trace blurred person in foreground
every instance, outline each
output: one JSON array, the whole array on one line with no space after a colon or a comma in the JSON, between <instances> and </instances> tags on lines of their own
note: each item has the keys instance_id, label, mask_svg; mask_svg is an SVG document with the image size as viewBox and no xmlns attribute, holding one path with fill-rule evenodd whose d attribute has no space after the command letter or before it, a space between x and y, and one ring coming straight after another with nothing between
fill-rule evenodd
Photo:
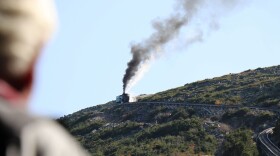
<instances>
[{"instance_id":1,"label":"blurred person in foreground","mask_svg":"<svg viewBox=\"0 0 280 156\"><path fill-rule=\"evenodd\" d=\"M34 65L39 53L50 36L53 30L56 21L54 8L52 4L52 0L0 0L0 156L87 156L86 152L82 149L66 131L53 121L43 118L30 116L26 112L28 98L32 89Z\"/></svg>"}]
</instances>

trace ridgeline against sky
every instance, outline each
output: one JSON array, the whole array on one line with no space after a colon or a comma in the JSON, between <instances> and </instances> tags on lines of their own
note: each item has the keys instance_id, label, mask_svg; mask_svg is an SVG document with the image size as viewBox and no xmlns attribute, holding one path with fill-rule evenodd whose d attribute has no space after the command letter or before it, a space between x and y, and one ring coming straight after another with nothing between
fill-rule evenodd
<instances>
[{"instance_id":1,"label":"ridgeline against sky","mask_svg":"<svg viewBox=\"0 0 280 156\"><path fill-rule=\"evenodd\" d=\"M209 1L205 0L178 0L178 7L175 13L168 18L164 20L160 21L156 21L152 23L155 32L149 37L145 40L139 43L131 45L131 50L132 58L127 64L127 68L124 75L123 80L123 92L126 93L127 89L141 74L142 70L145 70L146 65L149 64L152 59L164 53L162 47L168 43L173 39L178 36L181 29L186 26L193 21L195 21L197 17L201 15L206 16L208 22L205 22L204 28L196 28L200 31L197 35L191 36L186 44L192 44L202 40L205 30L199 30L202 29L207 29L206 31L213 30L217 28L217 21L218 17L222 15L224 11L228 11L238 4L242 0L213 0Z\"/></svg>"}]
</instances>

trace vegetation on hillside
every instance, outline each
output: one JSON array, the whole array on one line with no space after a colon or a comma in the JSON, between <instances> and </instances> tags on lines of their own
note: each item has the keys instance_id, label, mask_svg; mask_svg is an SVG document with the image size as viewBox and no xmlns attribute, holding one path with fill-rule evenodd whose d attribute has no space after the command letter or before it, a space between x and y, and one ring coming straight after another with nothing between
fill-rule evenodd
<instances>
[{"instance_id":1,"label":"vegetation on hillside","mask_svg":"<svg viewBox=\"0 0 280 156\"><path fill-rule=\"evenodd\" d=\"M229 125L234 128L245 127L253 130L257 132L259 132L263 130L268 124L271 126L273 126L274 122L277 118L277 116L275 113L269 112L259 112L257 113L247 108L240 108L242 109L234 110L230 110L223 114L220 121Z\"/></svg>"},{"instance_id":2,"label":"vegetation on hillside","mask_svg":"<svg viewBox=\"0 0 280 156\"><path fill-rule=\"evenodd\" d=\"M253 140L252 138L253 132L247 129L238 129L226 136L225 141L223 146L224 150L223 156L255 156L259 155L256 144Z\"/></svg>"},{"instance_id":3,"label":"vegetation on hillside","mask_svg":"<svg viewBox=\"0 0 280 156\"><path fill-rule=\"evenodd\" d=\"M139 101L156 101L179 102L195 103L214 104L227 104L252 106L256 105L260 106L273 107L280 107L280 66L273 66L275 67L263 68L259 68L255 70L248 70L244 72L237 74L231 74L211 79L200 81L193 83L187 84L181 87L176 88L155 94L144 98Z\"/></svg>"},{"instance_id":4,"label":"vegetation on hillside","mask_svg":"<svg viewBox=\"0 0 280 156\"><path fill-rule=\"evenodd\" d=\"M139 123L132 122L128 122L122 125L105 129L94 133L90 133L82 137L78 137L81 143L94 155L161 155L192 154L208 154L213 155L216 149L217 142L214 136L210 135L205 132L201 123L200 119L195 118L191 119L177 120L166 123L159 125L154 125L150 127Z\"/></svg>"},{"instance_id":5,"label":"vegetation on hillside","mask_svg":"<svg viewBox=\"0 0 280 156\"><path fill-rule=\"evenodd\" d=\"M203 109L197 109L185 107L172 108L163 106L139 105L104 105L86 109L70 115L60 118L58 121L68 129L83 145L87 149L94 155L172 155L203 154L214 155L217 150L227 136L227 134L231 134L233 130L242 127L246 127L257 132L267 128L268 124L274 122L275 118L275 114L267 111L261 111L257 112L246 108L231 110L227 111L220 116L211 116L203 114ZM245 148L244 152L250 153L251 148Z\"/></svg>"}]
</instances>

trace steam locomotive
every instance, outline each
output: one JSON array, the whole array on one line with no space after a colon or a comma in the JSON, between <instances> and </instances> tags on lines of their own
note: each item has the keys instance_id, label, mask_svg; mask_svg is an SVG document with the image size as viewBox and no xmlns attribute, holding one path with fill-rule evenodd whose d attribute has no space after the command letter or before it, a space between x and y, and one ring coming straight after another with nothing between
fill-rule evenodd
<instances>
[{"instance_id":1,"label":"steam locomotive","mask_svg":"<svg viewBox=\"0 0 280 156\"><path fill-rule=\"evenodd\" d=\"M130 101L130 97L129 94L123 93L123 94L116 97L116 103L128 103Z\"/></svg>"}]
</instances>

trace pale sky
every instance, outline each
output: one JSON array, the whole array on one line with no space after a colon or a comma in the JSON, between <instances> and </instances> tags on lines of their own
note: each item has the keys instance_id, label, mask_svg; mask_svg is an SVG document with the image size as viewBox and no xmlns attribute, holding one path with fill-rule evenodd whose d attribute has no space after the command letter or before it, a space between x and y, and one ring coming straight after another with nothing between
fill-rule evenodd
<instances>
[{"instance_id":1,"label":"pale sky","mask_svg":"<svg viewBox=\"0 0 280 156\"><path fill-rule=\"evenodd\" d=\"M56 2L59 19L59 27L53 39L45 49L38 62L36 72L36 80L33 95L30 101L30 110L34 113L57 117L72 113L81 109L105 103L112 100L122 93L122 80L126 67L127 62L131 59L130 50L131 43L137 43L150 36L153 31L150 23L155 19L164 19L174 12L175 0L143 0L139 1L123 0L117 1L113 0L91 1L93 0L75 1L60 0ZM184 29L180 35L166 47L166 55L152 62L149 69L144 76L131 90L134 95L155 93L196 81L251 69L276 65L280 65L280 0L251 0L223 16L219 21L219 29L206 34L203 41L185 47L185 39L188 34L188 28Z\"/></svg>"}]
</instances>

